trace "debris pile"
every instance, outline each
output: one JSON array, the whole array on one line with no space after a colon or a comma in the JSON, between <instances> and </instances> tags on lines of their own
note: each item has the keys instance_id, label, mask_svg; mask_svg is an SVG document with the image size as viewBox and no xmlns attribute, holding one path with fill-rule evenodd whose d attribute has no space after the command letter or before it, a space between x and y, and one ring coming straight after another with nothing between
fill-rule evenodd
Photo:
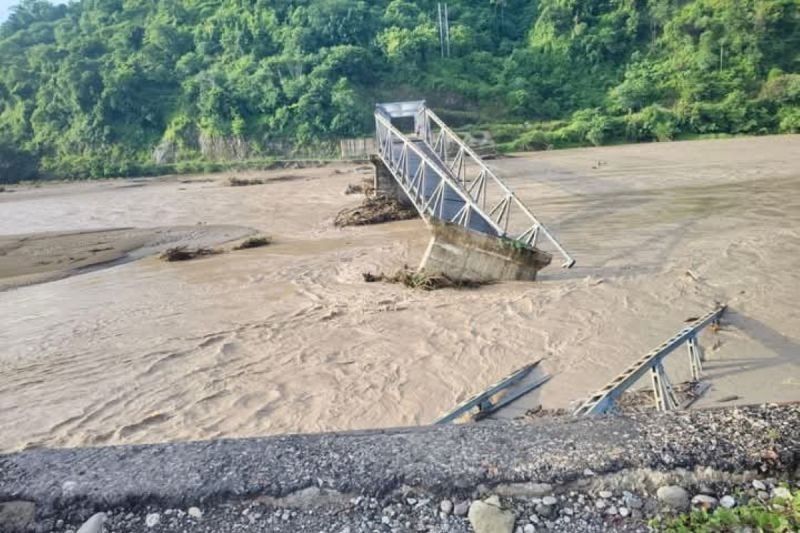
<instances>
[{"instance_id":1,"label":"debris pile","mask_svg":"<svg viewBox=\"0 0 800 533\"><path fill-rule=\"evenodd\" d=\"M418 216L416 211L412 208L406 207L396 200L385 196L366 197L360 206L345 209L339 212L334 221L335 227L355 226L376 224L394 221L413 219Z\"/></svg>"},{"instance_id":2,"label":"debris pile","mask_svg":"<svg viewBox=\"0 0 800 533\"><path fill-rule=\"evenodd\" d=\"M228 178L228 182L229 186L237 187L242 186L262 185L265 184L265 180L256 178L241 178L233 176Z\"/></svg>"},{"instance_id":3,"label":"debris pile","mask_svg":"<svg viewBox=\"0 0 800 533\"><path fill-rule=\"evenodd\" d=\"M168 249L158 256L162 260L170 262L191 260L199 257L213 255L222 253L218 250L203 247L193 248L189 248L185 246L176 246Z\"/></svg>"},{"instance_id":4,"label":"debris pile","mask_svg":"<svg viewBox=\"0 0 800 533\"><path fill-rule=\"evenodd\" d=\"M383 273L375 274L368 272L361 273L365 282L376 282L399 283L413 289L419 289L428 291L446 288L474 288L490 283L485 281L469 280L459 280L453 279L444 274L412 270L406 266L393 274L389 275Z\"/></svg>"},{"instance_id":5,"label":"debris pile","mask_svg":"<svg viewBox=\"0 0 800 533\"><path fill-rule=\"evenodd\" d=\"M248 238L238 245L234 247L234 250L241 250L254 248L266 246L271 244L271 238L264 236L261 235Z\"/></svg>"},{"instance_id":6,"label":"debris pile","mask_svg":"<svg viewBox=\"0 0 800 533\"><path fill-rule=\"evenodd\" d=\"M344 192L345 195L358 194L363 194L367 196L371 196L374 192L374 184L372 179L366 177L361 183L355 184L348 184Z\"/></svg>"},{"instance_id":7,"label":"debris pile","mask_svg":"<svg viewBox=\"0 0 800 533\"><path fill-rule=\"evenodd\" d=\"M627 391L621 395L617 402L617 407L622 413L643 412L651 412L655 410L655 401L652 388L642 388L644 389L632 390ZM708 384L704 382L692 381L677 383L673 385L673 390L680 406L687 406L697 400L708 389Z\"/></svg>"}]
</instances>

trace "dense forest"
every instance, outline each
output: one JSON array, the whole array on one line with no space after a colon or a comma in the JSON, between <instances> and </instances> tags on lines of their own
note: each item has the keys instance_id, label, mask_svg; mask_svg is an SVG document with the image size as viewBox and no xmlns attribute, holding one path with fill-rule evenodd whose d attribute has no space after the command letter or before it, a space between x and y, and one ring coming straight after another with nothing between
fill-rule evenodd
<instances>
[{"instance_id":1,"label":"dense forest","mask_svg":"<svg viewBox=\"0 0 800 533\"><path fill-rule=\"evenodd\" d=\"M279 155L324 153L336 138L371 135L373 104L378 101L425 98L435 110L461 128L488 131L502 147L509 150L676 139L696 136L800 131L800 0L448 0L449 54L440 44L437 1L421 0L82 0L59 6L42 0L23 0L0 27L0 181L46 177L88 177L144 174L215 166L223 160L252 161Z\"/></svg>"}]
</instances>

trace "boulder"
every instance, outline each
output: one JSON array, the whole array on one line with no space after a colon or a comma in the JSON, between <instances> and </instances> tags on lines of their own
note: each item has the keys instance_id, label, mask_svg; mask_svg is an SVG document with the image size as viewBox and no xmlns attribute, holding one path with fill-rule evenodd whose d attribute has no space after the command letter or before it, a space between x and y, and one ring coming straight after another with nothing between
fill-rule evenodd
<instances>
[{"instance_id":1,"label":"boulder","mask_svg":"<svg viewBox=\"0 0 800 533\"><path fill-rule=\"evenodd\" d=\"M103 526L106 519L106 513L96 513L89 518L78 530L77 533L103 533Z\"/></svg>"},{"instance_id":2,"label":"boulder","mask_svg":"<svg viewBox=\"0 0 800 533\"><path fill-rule=\"evenodd\" d=\"M679 486L671 485L660 487L657 491L657 499L672 508L683 512L689 508L690 500L689 494L686 490Z\"/></svg>"},{"instance_id":3,"label":"boulder","mask_svg":"<svg viewBox=\"0 0 800 533\"><path fill-rule=\"evenodd\" d=\"M505 510L500 506L499 498L493 496L483 501L479 500L473 501L469 509L468 518L475 533L510 533L514 532L515 516L511 511Z\"/></svg>"}]
</instances>

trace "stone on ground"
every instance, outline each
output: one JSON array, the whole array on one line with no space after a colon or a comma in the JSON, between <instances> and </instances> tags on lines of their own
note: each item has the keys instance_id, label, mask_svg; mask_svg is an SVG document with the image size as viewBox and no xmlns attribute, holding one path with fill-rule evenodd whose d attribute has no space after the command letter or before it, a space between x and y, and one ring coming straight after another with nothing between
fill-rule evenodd
<instances>
[{"instance_id":1,"label":"stone on ground","mask_svg":"<svg viewBox=\"0 0 800 533\"><path fill-rule=\"evenodd\" d=\"M718 502L716 498L705 494L698 494L692 498L691 502L693 506L707 510L713 509L717 506Z\"/></svg>"},{"instance_id":2,"label":"stone on ground","mask_svg":"<svg viewBox=\"0 0 800 533\"><path fill-rule=\"evenodd\" d=\"M31 525L35 523L35 503L26 501L11 501L9 502L0 503L0 530L7 529L11 531L18 530L28 530Z\"/></svg>"},{"instance_id":3,"label":"stone on ground","mask_svg":"<svg viewBox=\"0 0 800 533\"><path fill-rule=\"evenodd\" d=\"M146 515L145 524L148 528L152 528L159 524L160 520L160 513L150 513Z\"/></svg>"},{"instance_id":4,"label":"stone on ground","mask_svg":"<svg viewBox=\"0 0 800 533\"><path fill-rule=\"evenodd\" d=\"M453 503L451 500L445 499L440 504L440 509L444 514L449 515L453 510Z\"/></svg>"},{"instance_id":5,"label":"stone on ground","mask_svg":"<svg viewBox=\"0 0 800 533\"><path fill-rule=\"evenodd\" d=\"M106 513L96 513L89 518L78 530L77 533L103 533L103 526L106 519Z\"/></svg>"},{"instance_id":6,"label":"stone on ground","mask_svg":"<svg viewBox=\"0 0 800 533\"><path fill-rule=\"evenodd\" d=\"M657 496L660 501L677 510L684 511L688 509L690 503L689 494L686 490L678 486L670 485L660 487L657 491Z\"/></svg>"},{"instance_id":7,"label":"stone on ground","mask_svg":"<svg viewBox=\"0 0 800 533\"><path fill-rule=\"evenodd\" d=\"M723 508L727 508L728 509L732 508L736 505L736 501L733 497L729 495L726 495L721 498L719 503Z\"/></svg>"},{"instance_id":8,"label":"stone on ground","mask_svg":"<svg viewBox=\"0 0 800 533\"><path fill-rule=\"evenodd\" d=\"M788 488L782 487L775 487L772 492L772 497L779 499L787 499L787 500L792 498L791 493Z\"/></svg>"},{"instance_id":9,"label":"stone on ground","mask_svg":"<svg viewBox=\"0 0 800 533\"><path fill-rule=\"evenodd\" d=\"M454 507L454 514L457 516L466 516L468 512L470 505L470 501L464 501L457 503Z\"/></svg>"},{"instance_id":10,"label":"stone on ground","mask_svg":"<svg viewBox=\"0 0 800 533\"><path fill-rule=\"evenodd\" d=\"M469 509L468 517L473 529L476 533L512 533L514 529L515 517L513 513L502 508L498 497L493 496L483 501L479 500L473 501Z\"/></svg>"}]
</instances>

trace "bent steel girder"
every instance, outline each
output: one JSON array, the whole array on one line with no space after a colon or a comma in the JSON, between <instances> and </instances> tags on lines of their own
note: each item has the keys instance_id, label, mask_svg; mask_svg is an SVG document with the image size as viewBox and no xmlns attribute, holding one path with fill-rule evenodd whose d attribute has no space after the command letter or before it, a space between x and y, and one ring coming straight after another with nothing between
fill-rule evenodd
<instances>
[{"instance_id":1,"label":"bent steel girder","mask_svg":"<svg viewBox=\"0 0 800 533\"><path fill-rule=\"evenodd\" d=\"M577 415L589 415L606 413L614 410L616 402L623 393L647 373L650 372L653 388L656 407L660 412L677 408L677 402L671 384L663 366L664 359L684 343L688 345L690 365L693 379L699 380L702 369L702 353L697 338L698 333L704 328L713 324L718 326L721 317L728 306L722 305L704 315L685 327L658 347L643 356L603 388L588 399L573 413Z\"/></svg>"}]
</instances>

